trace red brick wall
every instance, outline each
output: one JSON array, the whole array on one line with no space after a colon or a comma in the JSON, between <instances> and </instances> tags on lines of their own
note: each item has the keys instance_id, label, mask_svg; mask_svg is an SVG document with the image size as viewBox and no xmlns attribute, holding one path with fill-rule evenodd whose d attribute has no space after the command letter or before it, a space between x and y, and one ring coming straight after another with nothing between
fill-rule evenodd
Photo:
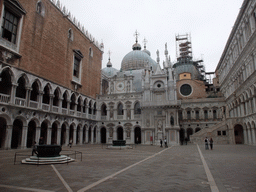
<instances>
[{"instance_id":1,"label":"red brick wall","mask_svg":"<svg viewBox=\"0 0 256 192\"><path fill-rule=\"evenodd\" d=\"M82 94L95 98L96 94L98 94L100 90L100 83L101 73L100 75L102 52L95 46L65 17L63 15L49 0L42 0L45 10L45 15L42 16L36 12L36 6L37 0L19 0L19 1L27 12L24 18L21 39L20 50L19 52L22 57L18 67L46 79L68 88L73 89L74 87L71 82L73 73L73 63L74 49L80 50L84 57L82 60L82 77L81 82L82 86L78 91ZM68 31L70 28L73 30L74 40L70 41L68 38ZM93 50L93 56L92 63L89 65L89 50L90 46ZM82 23L86 23L86 21L82 21Z\"/></svg>"}]
</instances>

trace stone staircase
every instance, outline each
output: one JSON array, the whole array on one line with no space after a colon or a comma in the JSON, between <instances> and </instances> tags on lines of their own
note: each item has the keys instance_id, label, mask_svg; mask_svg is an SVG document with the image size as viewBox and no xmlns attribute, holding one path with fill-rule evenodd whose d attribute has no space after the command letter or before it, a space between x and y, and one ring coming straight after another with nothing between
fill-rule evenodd
<instances>
[{"instance_id":1,"label":"stone staircase","mask_svg":"<svg viewBox=\"0 0 256 192\"><path fill-rule=\"evenodd\" d=\"M227 126L227 122L224 120L208 128L203 129L197 132L190 136L190 140L192 143L199 144L204 144L204 141L205 137L212 138L213 138L214 144L227 144L229 143ZM226 135L217 135L218 131L226 131Z\"/></svg>"}]
</instances>

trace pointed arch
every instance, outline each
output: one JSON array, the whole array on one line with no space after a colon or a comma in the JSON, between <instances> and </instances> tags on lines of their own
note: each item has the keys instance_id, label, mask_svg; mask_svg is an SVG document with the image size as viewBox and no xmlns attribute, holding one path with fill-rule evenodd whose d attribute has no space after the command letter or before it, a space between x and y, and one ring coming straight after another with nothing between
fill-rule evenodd
<instances>
[{"instance_id":1,"label":"pointed arch","mask_svg":"<svg viewBox=\"0 0 256 192\"><path fill-rule=\"evenodd\" d=\"M77 99L76 100L76 95L74 92L71 96L70 101L70 108L71 110L75 110L76 101Z\"/></svg>"},{"instance_id":2,"label":"pointed arch","mask_svg":"<svg viewBox=\"0 0 256 192\"><path fill-rule=\"evenodd\" d=\"M123 103L121 102L119 102L117 106L117 115L123 115L124 114L123 107Z\"/></svg>"},{"instance_id":3,"label":"pointed arch","mask_svg":"<svg viewBox=\"0 0 256 192\"><path fill-rule=\"evenodd\" d=\"M1 71L0 78L1 79L0 84L0 93L6 94L7 95L11 95L12 88L12 84L14 76L13 73L9 67L7 68L6 68Z\"/></svg>"},{"instance_id":4,"label":"pointed arch","mask_svg":"<svg viewBox=\"0 0 256 192\"><path fill-rule=\"evenodd\" d=\"M134 105L134 114L141 114L141 109L140 102L138 101L136 101Z\"/></svg>"}]
</instances>

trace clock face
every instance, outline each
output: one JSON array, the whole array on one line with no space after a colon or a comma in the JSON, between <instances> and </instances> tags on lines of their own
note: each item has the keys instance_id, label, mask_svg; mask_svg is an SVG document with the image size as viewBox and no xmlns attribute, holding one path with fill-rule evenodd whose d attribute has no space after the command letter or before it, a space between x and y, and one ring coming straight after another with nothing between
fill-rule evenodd
<instances>
[{"instance_id":1,"label":"clock face","mask_svg":"<svg viewBox=\"0 0 256 192\"><path fill-rule=\"evenodd\" d=\"M125 90L124 89L124 83L122 82L117 82L116 86L116 90L119 91Z\"/></svg>"}]
</instances>

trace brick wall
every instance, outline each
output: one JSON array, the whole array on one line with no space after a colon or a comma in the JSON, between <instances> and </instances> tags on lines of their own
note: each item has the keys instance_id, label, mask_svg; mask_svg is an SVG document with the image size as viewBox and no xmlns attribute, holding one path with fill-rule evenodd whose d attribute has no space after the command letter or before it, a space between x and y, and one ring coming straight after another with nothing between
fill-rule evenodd
<instances>
[{"instance_id":1,"label":"brick wall","mask_svg":"<svg viewBox=\"0 0 256 192\"><path fill-rule=\"evenodd\" d=\"M20 50L19 52L22 57L17 67L70 89L75 89L71 82L73 73L73 65L74 49L80 50L84 57L82 60L82 68L81 83L82 87L78 89L80 93L94 98L100 92L100 81L101 75L100 75L102 52L87 38L48 0L42 0L45 12L44 16L36 12L36 6L37 0L18 0L27 12L24 18L21 39ZM74 38L72 42L68 37L68 31L71 27ZM93 53L92 62L89 63L89 49L91 46ZM81 22L86 24L86 20Z\"/></svg>"}]
</instances>

